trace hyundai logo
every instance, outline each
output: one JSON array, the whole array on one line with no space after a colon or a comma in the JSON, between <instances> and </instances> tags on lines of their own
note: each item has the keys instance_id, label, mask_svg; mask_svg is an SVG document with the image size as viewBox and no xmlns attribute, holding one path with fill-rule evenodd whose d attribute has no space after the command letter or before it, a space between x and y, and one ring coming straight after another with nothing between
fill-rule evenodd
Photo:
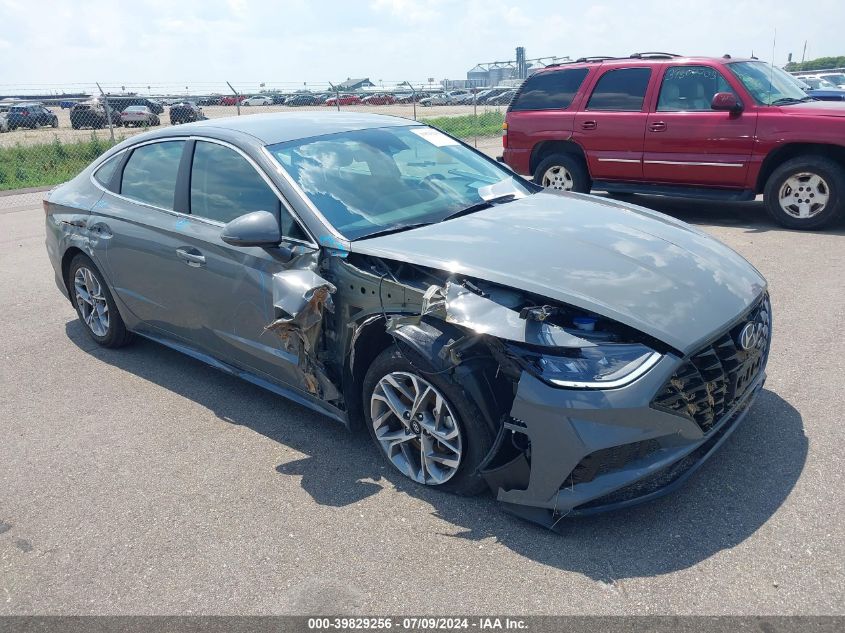
<instances>
[{"instance_id":1,"label":"hyundai logo","mask_svg":"<svg viewBox=\"0 0 845 633\"><path fill-rule=\"evenodd\" d=\"M766 336L765 331L766 328L764 324L759 322L748 322L739 333L738 342L741 348L746 351L757 347L764 342Z\"/></svg>"}]
</instances>

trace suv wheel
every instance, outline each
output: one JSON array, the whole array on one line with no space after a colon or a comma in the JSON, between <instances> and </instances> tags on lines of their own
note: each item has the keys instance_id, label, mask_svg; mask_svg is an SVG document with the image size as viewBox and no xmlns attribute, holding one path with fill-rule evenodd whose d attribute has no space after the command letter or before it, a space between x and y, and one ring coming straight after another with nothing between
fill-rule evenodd
<instances>
[{"instance_id":1,"label":"suv wheel","mask_svg":"<svg viewBox=\"0 0 845 633\"><path fill-rule=\"evenodd\" d=\"M842 215L845 208L845 170L835 161L819 156L802 156L787 161L774 170L766 183L764 197L767 211L774 220L785 227L795 229L811 229L820 228L830 223Z\"/></svg>"},{"instance_id":2,"label":"suv wheel","mask_svg":"<svg viewBox=\"0 0 845 633\"><path fill-rule=\"evenodd\" d=\"M419 366L430 366L412 352L399 350L392 345L380 354L371 365L364 380L364 415L369 432L383 456L394 468L413 481L461 495L476 495L486 490L486 485L476 469L492 447L493 435L477 407L449 374L420 371Z\"/></svg>"},{"instance_id":3,"label":"suv wheel","mask_svg":"<svg viewBox=\"0 0 845 633\"><path fill-rule=\"evenodd\" d=\"M57 117L53 117L53 118L51 121L51 127L56 128L57 128L59 124L58 119Z\"/></svg>"},{"instance_id":4,"label":"suv wheel","mask_svg":"<svg viewBox=\"0 0 845 633\"><path fill-rule=\"evenodd\" d=\"M559 191L571 191L585 193L589 193L592 185L589 175L582 159L572 154L554 154L541 161L534 173L534 182L547 188Z\"/></svg>"}]
</instances>

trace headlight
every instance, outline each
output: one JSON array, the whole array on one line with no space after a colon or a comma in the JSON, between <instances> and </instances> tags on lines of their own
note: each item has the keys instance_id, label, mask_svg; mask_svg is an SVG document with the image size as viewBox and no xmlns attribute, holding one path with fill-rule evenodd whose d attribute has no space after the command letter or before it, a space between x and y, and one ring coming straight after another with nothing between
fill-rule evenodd
<instances>
[{"instance_id":1,"label":"headlight","mask_svg":"<svg viewBox=\"0 0 845 633\"><path fill-rule=\"evenodd\" d=\"M540 376L545 380L559 386L573 388L599 388L604 389L620 387L632 382L644 374L660 360L662 355L643 345L637 344L601 344L596 346L574 350L572 355L550 355L544 354L535 358L533 363Z\"/></svg>"}]
</instances>

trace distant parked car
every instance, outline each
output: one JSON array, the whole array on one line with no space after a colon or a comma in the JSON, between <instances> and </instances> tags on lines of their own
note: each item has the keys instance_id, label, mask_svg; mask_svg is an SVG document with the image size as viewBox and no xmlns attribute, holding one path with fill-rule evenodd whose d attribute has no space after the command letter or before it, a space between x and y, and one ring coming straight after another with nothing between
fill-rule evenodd
<instances>
[{"instance_id":1,"label":"distant parked car","mask_svg":"<svg viewBox=\"0 0 845 633\"><path fill-rule=\"evenodd\" d=\"M826 101L845 101L845 90L839 89L829 82L811 77L789 77L805 92L807 96L817 100Z\"/></svg>"},{"instance_id":2,"label":"distant parked car","mask_svg":"<svg viewBox=\"0 0 845 633\"><path fill-rule=\"evenodd\" d=\"M195 102L197 106L212 106L221 104L222 98L220 95L213 95L199 98ZM171 106L182 102L177 102L170 104Z\"/></svg>"},{"instance_id":3,"label":"distant parked car","mask_svg":"<svg viewBox=\"0 0 845 633\"><path fill-rule=\"evenodd\" d=\"M509 92L513 88L503 87L496 88L492 88L488 90L484 91L477 96L477 104L484 104L489 103L489 101L498 97L505 92Z\"/></svg>"},{"instance_id":4,"label":"distant parked car","mask_svg":"<svg viewBox=\"0 0 845 633\"><path fill-rule=\"evenodd\" d=\"M361 99L361 103L369 105L388 105L395 104L397 101L393 95L389 94L372 94L374 95L369 95Z\"/></svg>"},{"instance_id":5,"label":"distant parked car","mask_svg":"<svg viewBox=\"0 0 845 633\"><path fill-rule=\"evenodd\" d=\"M107 126L109 117L104 105L96 102L91 102L87 103L77 103L71 108L70 117L71 127L74 129L81 129L87 127L95 129L103 128ZM121 121L120 117L120 113L112 109L111 114L112 125L120 125Z\"/></svg>"},{"instance_id":6,"label":"distant parked car","mask_svg":"<svg viewBox=\"0 0 845 633\"><path fill-rule=\"evenodd\" d=\"M272 100L272 104L277 105L279 105L284 104L287 98L287 95L279 94L275 94L271 96Z\"/></svg>"},{"instance_id":7,"label":"distant parked car","mask_svg":"<svg viewBox=\"0 0 845 633\"><path fill-rule=\"evenodd\" d=\"M236 105L241 102L246 98L242 95L235 96L230 94L229 96L225 96L221 98L221 105L227 106L231 106Z\"/></svg>"},{"instance_id":8,"label":"distant parked car","mask_svg":"<svg viewBox=\"0 0 845 633\"><path fill-rule=\"evenodd\" d=\"M445 93L437 93L428 97L422 98L419 102L421 106L428 107L438 105L444 105L449 104L451 100L449 96Z\"/></svg>"},{"instance_id":9,"label":"distant parked car","mask_svg":"<svg viewBox=\"0 0 845 633\"><path fill-rule=\"evenodd\" d=\"M339 96L333 96L326 99L323 105L330 106L335 106L339 103L341 105L352 105L361 103L361 99L359 96L352 94L342 94Z\"/></svg>"},{"instance_id":10,"label":"distant parked car","mask_svg":"<svg viewBox=\"0 0 845 633\"><path fill-rule=\"evenodd\" d=\"M508 105L512 100L516 93L516 89L511 89L506 91L491 99L487 99L486 102L487 105Z\"/></svg>"},{"instance_id":11,"label":"distant parked car","mask_svg":"<svg viewBox=\"0 0 845 633\"><path fill-rule=\"evenodd\" d=\"M29 104L17 104L10 106L7 116L9 129L12 130L22 127L27 127L33 129L39 126L45 126L58 127L58 118L54 113L40 104L31 103Z\"/></svg>"},{"instance_id":12,"label":"distant parked car","mask_svg":"<svg viewBox=\"0 0 845 633\"><path fill-rule=\"evenodd\" d=\"M126 108L120 115L121 122L126 128L131 125L138 126L156 126L160 125L160 119L148 106L137 106L133 105Z\"/></svg>"},{"instance_id":13,"label":"distant parked car","mask_svg":"<svg viewBox=\"0 0 845 633\"><path fill-rule=\"evenodd\" d=\"M240 105L249 106L268 105L272 105L273 101L271 97L266 96L262 95L257 95L244 99Z\"/></svg>"},{"instance_id":14,"label":"distant parked car","mask_svg":"<svg viewBox=\"0 0 845 633\"><path fill-rule=\"evenodd\" d=\"M817 76L837 86L838 88L845 89L845 73L837 72L829 72L825 73L819 73Z\"/></svg>"},{"instance_id":15,"label":"distant parked car","mask_svg":"<svg viewBox=\"0 0 845 633\"><path fill-rule=\"evenodd\" d=\"M185 101L171 106L169 112L170 123L174 125L202 120L206 118L203 113L202 109L194 103L189 101Z\"/></svg>"},{"instance_id":16,"label":"distant parked car","mask_svg":"<svg viewBox=\"0 0 845 633\"><path fill-rule=\"evenodd\" d=\"M62 109L69 109L73 107L76 103L75 101L67 100L63 100L59 102L59 107Z\"/></svg>"},{"instance_id":17,"label":"distant parked car","mask_svg":"<svg viewBox=\"0 0 845 633\"><path fill-rule=\"evenodd\" d=\"M314 94L295 94L297 95L290 96L286 98L284 105L293 107L304 106L313 106L322 104L325 99L322 95Z\"/></svg>"}]
</instances>

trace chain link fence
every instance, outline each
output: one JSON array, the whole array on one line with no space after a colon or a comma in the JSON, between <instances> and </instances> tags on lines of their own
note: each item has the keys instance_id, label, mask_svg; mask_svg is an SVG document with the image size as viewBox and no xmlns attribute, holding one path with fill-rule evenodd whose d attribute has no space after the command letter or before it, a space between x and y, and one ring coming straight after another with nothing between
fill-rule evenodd
<instances>
[{"instance_id":1,"label":"chain link fence","mask_svg":"<svg viewBox=\"0 0 845 633\"><path fill-rule=\"evenodd\" d=\"M515 91L513 86L442 89L438 84L407 81L377 84L363 79L334 84L249 84L233 82L193 85L134 85L98 83L68 87L50 86L0 86L0 191L54 185L70 179L101 153L127 137L152 129L203 120L274 112L313 111L333 111L366 112L403 117L428 123L493 156L501 154L501 134L505 111Z\"/></svg>"}]
</instances>

